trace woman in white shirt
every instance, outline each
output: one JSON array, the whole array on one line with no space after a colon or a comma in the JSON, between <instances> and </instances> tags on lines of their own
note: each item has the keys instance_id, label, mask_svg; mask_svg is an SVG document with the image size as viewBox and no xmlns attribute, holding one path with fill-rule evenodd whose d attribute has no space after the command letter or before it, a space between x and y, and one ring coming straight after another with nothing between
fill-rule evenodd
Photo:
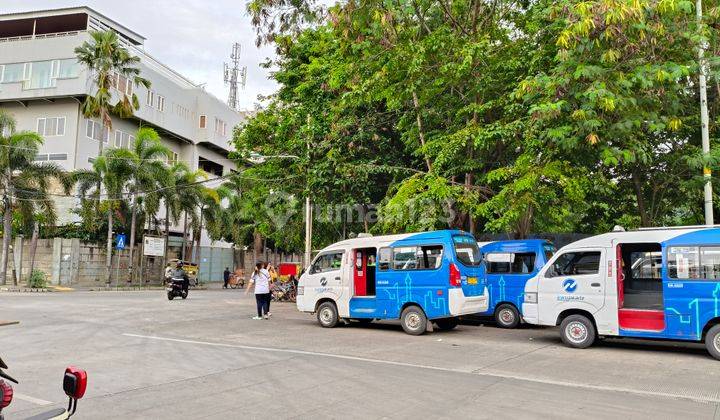
<instances>
[{"instance_id":1,"label":"woman in white shirt","mask_svg":"<svg viewBox=\"0 0 720 420\"><path fill-rule=\"evenodd\" d=\"M250 285L246 290L246 294L249 292L250 288L254 286L254 293L256 298L257 310L257 316L253 317L254 320L267 319L270 317L269 308L271 296L270 291L270 275L267 269L263 268L263 264L259 262L256 265L250 280Z\"/></svg>"}]
</instances>

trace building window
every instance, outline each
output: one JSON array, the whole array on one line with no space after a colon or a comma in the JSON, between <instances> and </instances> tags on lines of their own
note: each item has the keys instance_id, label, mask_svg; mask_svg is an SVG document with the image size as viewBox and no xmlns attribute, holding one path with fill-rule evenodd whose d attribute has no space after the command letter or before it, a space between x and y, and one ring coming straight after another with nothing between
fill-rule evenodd
<instances>
[{"instance_id":1,"label":"building window","mask_svg":"<svg viewBox=\"0 0 720 420\"><path fill-rule=\"evenodd\" d=\"M48 154L39 154L35 156L34 161L48 161Z\"/></svg>"},{"instance_id":2,"label":"building window","mask_svg":"<svg viewBox=\"0 0 720 420\"><path fill-rule=\"evenodd\" d=\"M150 107L153 107L154 101L154 97L155 93L151 90L148 89L146 101L146 105Z\"/></svg>"},{"instance_id":3,"label":"building window","mask_svg":"<svg viewBox=\"0 0 720 420\"><path fill-rule=\"evenodd\" d=\"M37 133L44 137L57 136L63 136L65 133L65 129L66 117L54 117L52 118L38 118L37 123Z\"/></svg>"},{"instance_id":4,"label":"building window","mask_svg":"<svg viewBox=\"0 0 720 420\"><path fill-rule=\"evenodd\" d=\"M98 141L102 139L104 143L109 143L109 128L103 129L102 124L92 120L87 120L86 131L86 137Z\"/></svg>"},{"instance_id":5,"label":"building window","mask_svg":"<svg viewBox=\"0 0 720 420\"><path fill-rule=\"evenodd\" d=\"M217 118L215 118L215 133L222 136L226 136L227 132L227 125L224 121Z\"/></svg>"},{"instance_id":6,"label":"building window","mask_svg":"<svg viewBox=\"0 0 720 420\"><path fill-rule=\"evenodd\" d=\"M165 106L165 97L160 95L157 95L157 109L162 112L164 112Z\"/></svg>"},{"instance_id":7,"label":"building window","mask_svg":"<svg viewBox=\"0 0 720 420\"><path fill-rule=\"evenodd\" d=\"M113 72L110 76L111 86L119 92L124 94L131 97L133 92L132 87L132 81L128 78L122 75Z\"/></svg>"},{"instance_id":8,"label":"building window","mask_svg":"<svg viewBox=\"0 0 720 420\"><path fill-rule=\"evenodd\" d=\"M62 79L66 79L75 78L79 77L80 70L80 66L76 59L71 59L59 60L59 68L57 78Z\"/></svg>"},{"instance_id":9,"label":"building window","mask_svg":"<svg viewBox=\"0 0 720 420\"><path fill-rule=\"evenodd\" d=\"M169 164L173 164L178 162L179 157L178 153L174 152L170 151L172 152L169 152L167 163Z\"/></svg>"},{"instance_id":10,"label":"building window","mask_svg":"<svg viewBox=\"0 0 720 420\"><path fill-rule=\"evenodd\" d=\"M3 74L2 83L14 83L21 82L26 79L24 79L24 71L25 65L22 63L15 64L7 64L3 66Z\"/></svg>"},{"instance_id":11,"label":"building window","mask_svg":"<svg viewBox=\"0 0 720 420\"><path fill-rule=\"evenodd\" d=\"M64 153L60 153L58 154L49 154L49 160L52 161L66 161L68 155Z\"/></svg>"},{"instance_id":12,"label":"building window","mask_svg":"<svg viewBox=\"0 0 720 420\"><path fill-rule=\"evenodd\" d=\"M206 115L200 115L199 127L202 129L206 129L207 119Z\"/></svg>"},{"instance_id":13,"label":"building window","mask_svg":"<svg viewBox=\"0 0 720 420\"><path fill-rule=\"evenodd\" d=\"M127 133L120 130L116 130L115 135L115 147L119 148L123 148L127 149L134 143L135 137Z\"/></svg>"}]
</instances>

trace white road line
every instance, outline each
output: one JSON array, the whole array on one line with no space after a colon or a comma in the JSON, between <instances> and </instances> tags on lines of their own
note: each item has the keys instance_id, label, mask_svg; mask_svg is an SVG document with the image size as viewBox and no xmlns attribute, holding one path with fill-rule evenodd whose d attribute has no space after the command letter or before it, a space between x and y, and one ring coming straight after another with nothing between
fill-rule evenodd
<instances>
[{"instance_id":1,"label":"white road line","mask_svg":"<svg viewBox=\"0 0 720 420\"><path fill-rule=\"evenodd\" d=\"M38 405L43 406L51 405L55 403L48 401L36 398L15 392L14 392L13 396L18 399Z\"/></svg>"},{"instance_id":2,"label":"white road line","mask_svg":"<svg viewBox=\"0 0 720 420\"><path fill-rule=\"evenodd\" d=\"M547 385L577 388L599 391L626 393L643 396L688 400L696 402L709 403L720 403L720 396L715 392L715 396L705 395L694 395L670 392L652 391L630 388L590 384L511 374L482 371L474 371L402 362L327 353L293 349L289 349L231 344L173 338L125 333L122 336L173 342L249 350L258 350L272 352L294 354L356 361L429 370L478 375L482 376L521 381Z\"/></svg>"}]
</instances>

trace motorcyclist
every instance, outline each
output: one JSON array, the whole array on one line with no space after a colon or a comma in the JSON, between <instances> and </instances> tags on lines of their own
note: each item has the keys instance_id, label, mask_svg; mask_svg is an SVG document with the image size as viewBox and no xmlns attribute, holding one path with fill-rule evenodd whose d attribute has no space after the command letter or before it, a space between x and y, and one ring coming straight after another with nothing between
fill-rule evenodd
<instances>
[{"instance_id":1,"label":"motorcyclist","mask_svg":"<svg viewBox=\"0 0 720 420\"><path fill-rule=\"evenodd\" d=\"M174 270L171 271L170 275L171 279L182 279L182 291L188 291L189 287L189 278L185 271L181 262L178 262Z\"/></svg>"}]
</instances>

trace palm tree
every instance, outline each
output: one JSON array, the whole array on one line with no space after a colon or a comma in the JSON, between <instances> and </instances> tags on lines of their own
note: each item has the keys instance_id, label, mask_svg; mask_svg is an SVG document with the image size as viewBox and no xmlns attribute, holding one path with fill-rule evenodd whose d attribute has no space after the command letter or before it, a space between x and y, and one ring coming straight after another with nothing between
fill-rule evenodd
<instances>
[{"instance_id":1,"label":"palm tree","mask_svg":"<svg viewBox=\"0 0 720 420\"><path fill-rule=\"evenodd\" d=\"M73 184L77 184L78 194L85 200L93 200L99 205L102 201L102 189L106 190L107 198L105 202L107 209L107 222L108 226L106 248L106 281L108 285L111 280L112 256L113 230L113 213L119 202L124 200L123 189L131 176L130 167L124 159L108 159L107 153L95 159L91 170L82 169L74 171L71 176Z\"/></svg>"},{"instance_id":2,"label":"palm tree","mask_svg":"<svg viewBox=\"0 0 720 420\"><path fill-rule=\"evenodd\" d=\"M43 140L37 133L27 131L15 132L16 124L14 118L4 110L0 109L0 186L3 196L3 238L0 259L0 284L6 284L9 251L9 247L12 236L12 225L13 211L16 207L25 221L31 220L36 210L43 210L52 219L55 214L54 203L50 197L51 181L56 180L68 190L69 182L62 168L52 163L38 163L34 161Z\"/></svg>"},{"instance_id":3,"label":"palm tree","mask_svg":"<svg viewBox=\"0 0 720 420\"><path fill-rule=\"evenodd\" d=\"M198 189L199 195L199 210L197 218L198 222L197 226L194 226L194 243L195 249L191 258L198 263L200 258L201 238L201 234L204 227L203 225L206 221L209 226L214 226L220 216L220 203L221 201L218 192L214 189L202 186Z\"/></svg>"},{"instance_id":4,"label":"palm tree","mask_svg":"<svg viewBox=\"0 0 720 420\"><path fill-rule=\"evenodd\" d=\"M131 220L129 250L130 254L130 260L131 282L134 278L134 254L138 209L140 204L138 195L144 191L157 191L161 185L167 184L168 173L163 159L169 156L170 150L161 143L159 135L152 128L142 128L136 133L136 137L131 149L115 149L108 152L107 158L121 160L127 165L131 175L126 186L131 200ZM155 214L159 207L158 194L146 194L142 202L146 214Z\"/></svg>"},{"instance_id":5,"label":"palm tree","mask_svg":"<svg viewBox=\"0 0 720 420\"><path fill-rule=\"evenodd\" d=\"M163 266L166 264L167 252L169 244L170 224L179 224L185 210L196 207L197 191L195 186L200 179L206 176L204 172L200 170L196 171L191 171L187 164L183 162L175 162L167 168L167 174L164 184L159 192L159 197L165 205L165 224L164 228L165 244L165 259ZM187 225L185 225L184 239L187 234ZM185 242L183 240L183 250L185 246Z\"/></svg>"},{"instance_id":6,"label":"palm tree","mask_svg":"<svg viewBox=\"0 0 720 420\"><path fill-rule=\"evenodd\" d=\"M141 107L136 94L127 85L143 86L148 89L151 85L149 80L140 77L140 69L136 66L140 63L140 58L131 54L125 47L120 44L117 34L113 31L90 31L91 40L74 49L78 62L86 66L93 74L93 80L97 89L94 95L87 96L82 105L82 114L88 118L100 118L106 131L112 129L112 123L111 114L113 113L123 118L129 118ZM98 149L98 156L102 155L103 149L103 138L100 139ZM119 82L121 77L125 80L125 90L121 91ZM119 98L115 104L112 90L113 86Z\"/></svg>"}]
</instances>

